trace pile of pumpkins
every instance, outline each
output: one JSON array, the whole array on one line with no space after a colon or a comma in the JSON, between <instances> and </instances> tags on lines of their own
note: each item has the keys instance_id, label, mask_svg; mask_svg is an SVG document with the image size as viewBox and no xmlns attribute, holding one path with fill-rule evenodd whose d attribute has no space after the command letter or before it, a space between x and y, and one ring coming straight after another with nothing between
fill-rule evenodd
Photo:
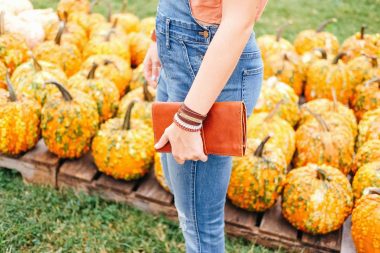
<instances>
[{"instance_id":1,"label":"pile of pumpkins","mask_svg":"<svg viewBox=\"0 0 380 253\"><path fill-rule=\"evenodd\" d=\"M248 120L246 157L233 157L233 166L227 196L235 206L254 212L266 212L280 197L283 216L296 228L309 234L325 234L340 228L348 216L352 213L352 233L358 252L376 252L380 250L378 229L380 225L380 80L380 34L365 34L365 27L341 44L334 35L324 30L326 26L337 21L332 19L322 23L318 29L301 31L293 43L281 37L287 24L279 28L276 35L264 35L257 39L264 62L264 80L261 93L253 113ZM131 12L113 13L107 19L101 14L92 12L89 0L60 0L55 18L43 25L44 40L32 45L26 42L25 34L3 29L9 16L4 10L0 17L0 47L5 48L0 54L0 154L17 155L32 149L42 136L48 150L62 158L79 158L91 149L98 170L119 179L132 180L143 177L154 163L155 176L160 184L170 192L164 176L159 154L154 151L151 115L151 105L155 98L155 90L148 86L142 72L142 62L151 43L149 35L155 25L153 16L141 20ZM352 185L347 176L353 176Z\"/></svg>"}]
</instances>

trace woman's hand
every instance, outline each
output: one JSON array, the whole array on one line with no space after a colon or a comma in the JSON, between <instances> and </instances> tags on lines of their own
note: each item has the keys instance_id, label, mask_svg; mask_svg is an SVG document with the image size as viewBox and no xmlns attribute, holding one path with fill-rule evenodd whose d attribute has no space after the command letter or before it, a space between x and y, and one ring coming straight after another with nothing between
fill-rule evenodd
<instances>
[{"instance_id":1,"label":"woman's hand","mask_svg":"<svg viewBox=\"0 0 380 253\"><path fill-rule=\"evenodd\" d=\"M164 132L164 133L160 139L154 146L157 150L162 147L169 141L171 145L173 155L178 164L183 164L187 160L200 160L206 162L208 157L204 154L202 138L200 132L192 132L186 131L180 128L173 122Z\"/></svg>"},{"instance_id":2,"label":"woman's hand","mask_svg":"<svg viewBox=\"0 0 380 253\"><path fill-rule=\"evenodd\" d=\"M148 83L150 85L155 88L157 87L157 82L161 66L158 55L157 44L156 42L152 42L148 50L143 63L144 65L144 76Z\"/></svg>"}]
</instances>

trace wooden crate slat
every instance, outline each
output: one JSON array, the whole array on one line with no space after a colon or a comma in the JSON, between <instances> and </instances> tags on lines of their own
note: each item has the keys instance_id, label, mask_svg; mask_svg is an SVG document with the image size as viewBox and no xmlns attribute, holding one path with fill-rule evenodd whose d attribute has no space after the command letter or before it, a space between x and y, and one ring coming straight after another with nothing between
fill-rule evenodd
<instances>
[{"instance_id":1,"label":"wooden crate slat","mask_svg":"<svg viewBox=\"0 0 380 253\"><path fill-rule=\"evenodd\" d=\"M341 243L341 230L338 230L325 235L311 235L304 233L302 235L302 242L313 246L318 248L327 249L339 252L340 251Z\"/></svg>"},{"instance_id":2,"label":"wooden crate slat","mask_svg":"<svg viewBox=\"0 0 380 253\"><path fill-rule=\"evenodd\" d=\"M88 153L82 157L78 159L70 160L65 161L63 165L61 167L59 173L60 176L63 175L67 177L70 177L77 180L81 180L87 182L91 182L94 178L98 171L94 163L93 164L93 159L90 153Z\"/></svg>"},{"instance_id":3,"label":"wooden crate slat","mask_svg":"<svg viewBox=\"0 0 380 253\"><path fill-rule=\"evenodd\" d=\"M349 217L345 222L343 226L342 238L341 243L341 253L356 253L355 245L354 244L351 233L351 224L352 226L351 220L351 216L349 216Z\"/></svg>"},{"instance_id":4,"label":"wooden crate slat","mask_svg":"<svg viewBox=\"0 0 380 253\"><path fill-rule=\"evenodd\" d=\"M38 163L48 166L58 166L60 159L59 157L49 151L48 150L43 140L44 139L41 139L34 148L25 154L21 159L21 160L29 162Z\"/></svg>"},{"instance_id":5,"label":"wooden crate slat","mask_svg":"<svg viewBox=\"0 0 380 253\"><path fill-rule=\"evenodd\" d=\"M122 193L126 194L131 193L137 182L136 180L132 181L118 180L106 175L102 174L99 178L98 180L94 181L94 186L96 187L100 187L104 189L108 189Z\"/></svg>"},{"instance_id":6,"label":"wooden crate slat","mask_svg":"<svg viewBox=\"0 0 380 253\"><path fill-rule=\"evenodd\" d=\"M136 192L136 196L142 198L165 205L172 205L173 197L173 195L164 190L159 184L156 179L154 175L154 171L152 168L148 174L149 175L146 175L141 184L138 188Z\"/></svg>"},{"instance_id":7,"label":"wooden crate slat","mask_svg":"<svg viewBox=\"0 0 380 253\"><path fill-rule=\"evenodd\" d=\"M266 211L261 222L260 229L261 232L273 235L292 240L297 241L297 230L290 225L282 216L281 211L281 201L282 200L278 199L276 204L270 209Z\"/></svg>"},{"instance_id":8,"label":"wooden crate slat","mask_svg":"<svg viewBox=\"0 0 380 253\"><path fill-rule=\"evenodd\" d=\"M257 229L256 224L257 218L257 214L255 213L244 210L235 206L228 199L226 200L225 209L225 222L232 225L248 229L249 230L253 230Z\"/></svg>"}]
</instances>

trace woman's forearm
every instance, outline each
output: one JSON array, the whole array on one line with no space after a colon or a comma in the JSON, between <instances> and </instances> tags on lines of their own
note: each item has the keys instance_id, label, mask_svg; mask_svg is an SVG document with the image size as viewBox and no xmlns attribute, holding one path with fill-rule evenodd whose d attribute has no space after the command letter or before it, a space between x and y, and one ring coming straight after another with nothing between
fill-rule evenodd
<instances>
[{"instance_id":1,"label":"woman's forearm","mask_svg":"<svg viewBox=\"0 0 380 253\"><path fill-rule=\"evenodd\" d=\"M201 114L207 114L213 104L229 79L239 60L240 56L246 45L252 32L254 21L254 19L246 19L242 22L245 18L236 19L236 16L232 16L229 20L222 21L212 41L209 46L203 59L202 63L191 88L184 102L191 109Z\"/></svg>"}]
</instances>

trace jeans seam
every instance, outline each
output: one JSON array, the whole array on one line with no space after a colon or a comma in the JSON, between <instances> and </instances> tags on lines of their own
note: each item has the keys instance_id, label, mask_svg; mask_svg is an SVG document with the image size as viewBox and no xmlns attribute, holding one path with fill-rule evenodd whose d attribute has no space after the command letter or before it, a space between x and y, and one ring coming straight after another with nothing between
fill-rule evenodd
<instances>
[{"instance_id":1,"label":"jeans seam","mask_svg":"<svg viewBox=\"0 0 380 253\"><path fill-rule=\"evenodd\" d=\"M193 217L197 240L199 253L201 253L201 247L199 231L198 227L198 223L196 213L195 192L196 193L195 189L196 183L196 168L197 161L192 161L192 179L193 183L192 192L193 212Z\"/></svg>"},{"instance_id":2,"label":"jeans seam","mask_svg":"<svg viewBox=\"0 0 380 253\"><path fill-rule=\"evenodd\" d=\"M189 56L186 45L184 43L181 39L179 42L180 42L182 49L184 55L183 56L185 59L186 64L188 68L193 80L195 79L195 74L190 62Z\"/></svg>"}]
</instances>

